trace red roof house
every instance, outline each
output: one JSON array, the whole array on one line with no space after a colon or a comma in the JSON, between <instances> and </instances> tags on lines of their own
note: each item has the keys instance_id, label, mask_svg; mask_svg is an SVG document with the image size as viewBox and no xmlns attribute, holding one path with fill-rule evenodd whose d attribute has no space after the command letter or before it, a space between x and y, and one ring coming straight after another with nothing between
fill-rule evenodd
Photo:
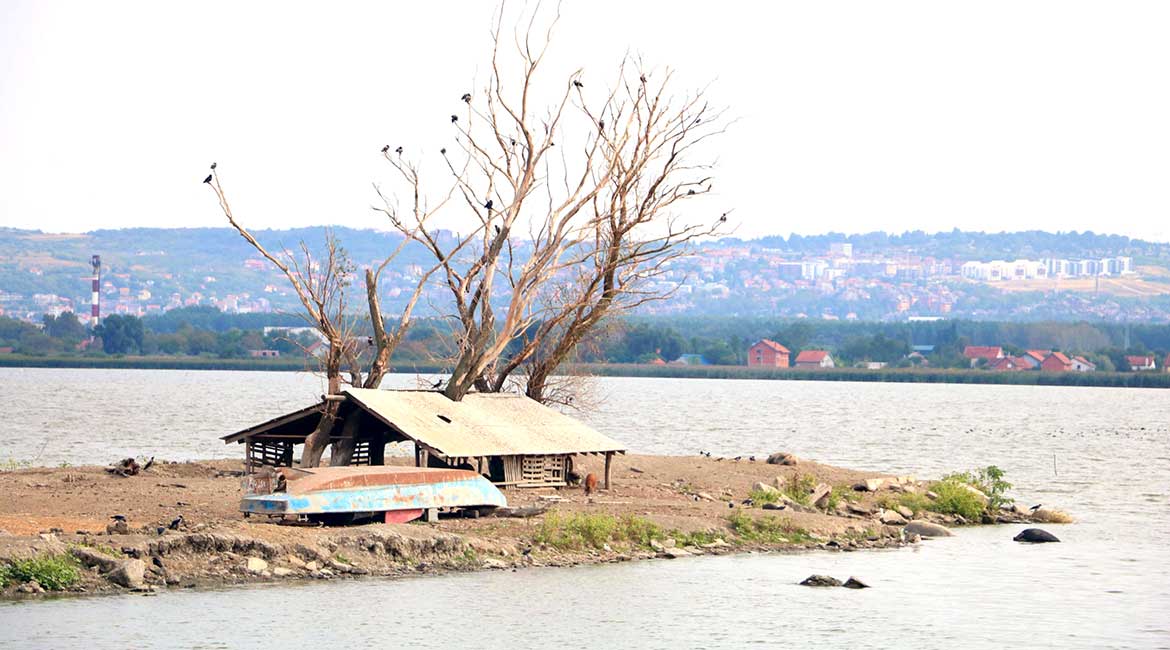
<instances>
[{"instance_id":1,"label":"red roof house","mask_svg":"<svg viewBox=\"0 0 1170 650\"><path fill-rule=\"evenodd\" d=\"M1038 369L1046 358L1051 354L1051 350L1028 350L1017 359L1029 369Z\"/></svg>"},{"instance_id":2,"label":"red roof house","mask_svg":"<svg viewBox=\"0 0 1170 650\"><path fill-rule=\"evenodd\" d=\"M971 366L974 367L980 359L990 362L1001 359L1005 356L1001 347L977 346L968 346L963 350L963 355L971 360Z\"/></svg>"},{"instance_id":3,"label":"red roof house","mask_svg":"<svg viewBox=\"0 0 1170 650\"><path fill-rule=\"evenodd\" d=\"M835 367L835 363L828 352L823 350L804 350L799 353L796 359L795 366L798 368L831 368Z\"/></svg>"},{"instance_id":4,"label":"red roof house","mask_svg":"<svg viewBox=\"0 0 1170 650\"><path fill-rule=\"evenodd\" d=\"M1076 356L1071 359L1073 370L1079 372L1090 372L1096 370L1096 365L1082 356Z\"/></svg>"},{"instance_id":5,"label":"red roof house","mask_svg":"<svg viewBox=\"0 0 1170 650\"><path fill-rule=\"evenodd\" d=\"M1027 370L1032 367L1018 357L1009 356L989 362L987 366L988 369L998 371L1018 371Z\"/></svg>"},{"instance_id":6,"label":"red roof house","mask_svg":"<svg viewBox=\"0 0 1170 650\"><path fill-rule=\"evenodd\" d=\"M1060 352L1053 352L1044 360L1041 366L1041 370L1046 371L1069 371L1073 370L1073 363L1067 356Z\"/></svg>"},{"instance_id":7,"label":"red roof house","mask_svg":"<svg viewBox=\"0 0 1170 650\"><path fill-rule=\"evenodd\" d=\"M1127 356L1126 360L1129 364L1132 371L1137 371L1152 370L1156 369L1154 357L1152 356Z\"/></svg>"},{"instance_id":8,"label":"red roof house","mask_svg":"<svg viewBox=\"0 0 1170 650\"><path fill-rule=\"evenodd\" d=\"M762 339L750 347L748 351L748 366L775 367L785 368L789 367L789 361L790 351L782 345L769 339Z\"/></svg>"}]
</instances>

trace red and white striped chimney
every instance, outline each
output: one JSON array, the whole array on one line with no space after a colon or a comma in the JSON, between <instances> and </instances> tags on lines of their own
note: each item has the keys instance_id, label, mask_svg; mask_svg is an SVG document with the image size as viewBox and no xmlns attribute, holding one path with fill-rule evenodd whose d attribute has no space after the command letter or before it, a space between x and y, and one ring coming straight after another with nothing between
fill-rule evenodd
<instances>
[{"instance_id":1,"label":"red and white striped chimney","mask_svg":"<svg viewBox=\"0 0 1170 650\"><path fill-rule=\"evenodd\" d=\"M100 321L100 301L99 297L100 283L100 268L101 264L99 255L92 255L91 262L93 270L92 285L91 308L91 327L96 327Z\"/></svg>"}]
</instances>

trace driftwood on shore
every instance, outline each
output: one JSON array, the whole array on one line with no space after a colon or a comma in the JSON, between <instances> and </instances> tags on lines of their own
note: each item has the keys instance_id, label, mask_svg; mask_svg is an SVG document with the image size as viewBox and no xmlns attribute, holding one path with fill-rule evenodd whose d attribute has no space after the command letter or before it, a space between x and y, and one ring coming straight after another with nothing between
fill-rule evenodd
<instances>
[{"instance_id":1,"label":"driftwood on shore","mask_svg":"<svg viewBox=\"0 0 1170 650\"><path fill-rule=\"evenodd\" d=\"M508 507L503 507L497 508L492 512L492 516L498 517L517 518L528 518L544 514L549 508L548 504L539 504L537 505L516 508Z\"/></svg>"}]
</instances>

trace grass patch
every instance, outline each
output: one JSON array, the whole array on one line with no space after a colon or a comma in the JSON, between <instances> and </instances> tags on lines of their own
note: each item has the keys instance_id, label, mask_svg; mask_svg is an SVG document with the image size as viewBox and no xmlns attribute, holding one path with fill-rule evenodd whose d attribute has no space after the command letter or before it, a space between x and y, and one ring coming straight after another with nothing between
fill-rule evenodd
<instances>
[{"instance_id":1,"label":"grass patch","mask_svg":"<svg viewBox=\"0 0 1170 650\"><path fill-rule=\"evenodd\" d=\"M5 471L14 471L31 467L31 462L26 460L19 460L9 457L8 459L0 463L0 472Z\"/></svg>"},{"instance_id":2,"label":"grass patch","mask_svg":"<svg viewBox=\"0 0 1170 650\"><path fill-rule=\"evenodd\" d=\"M629 515L619 518L606 514L594 514L580 513L565 515L558 512L550 512L545 516L535 537L536 542L548 545L560 550L595 548L599 549L610 543L649 546L651 541L665 538L660 527L648 520L634 515Z\"/></svg>"},{"instance_id":3,"label":"grass patch","mask_svg":"<svg viewBox=\"0 0 1170 650\"><path fill-rule=\"evenodd\" d=\"M905 507L912 511L914 515L918 515L923 512L931 510L932 503L930 499L923 494L907 492L884 497L879 501L879 505L884 508L889 509L894 509L899 506Z\"/></svg>"},{"instance_id":4,"label":"grass patch","mask_svg":"<svg viewBox=\"0 0 1170 650\"><path fill-rule=\"evenodd\" d=\"M816 477L809 475L796 474L784 482L781 492L790 499L796 502L807 506L811 505L810 501L810 497L817 484Z\"/></svg>"},{"instance_id":5,"label":"grass patch","mask_svg":"<svg viewBox=\"0 0 1170 650\"><path fill-rule=\"evenodd\" d=\"M720 532L708 530L703 531L685 532L675 530L670 532L667 536L676 540L677 545L682 547L691 546L701 546L715 542L717 540L725 539L726 534Z\"/></svg>"},{"instance_id":6,"label":"grass patch","mask_svg":"<svg viewBox=\"0 0 1170 650\"><path fill-rule=\"evenodd\" d=\"M11 561L0 568L0 586L24 583L34 580L48 591L60 591L72 587L79 581L81 576L76 560L67 554L43 554L29 559Z\"/></svg>"},{"instance_id":7,"label":"grass patch","mask_svg":"<svg viewBox=\"0 0 1170 650\"><path fill-rule=\"evenodd\" d=\"M837 506L843 502L849 502L857 500L856 492L850 486L842 485L833 486L826 503L826 510L834 510Z\"/></svg>"},{"instance_id":8,"label":"grass patch","mask_svg":"<svg viewBox=\"0 0 1170 650\"><path fill-rule=\"evenodd\" d=\"M770 516L755 518L741 512L730 515L728 519L730 525L742 541L772 544L800 543L812 540L806 530L794 525L789 519L780 517Z\"/></svg>"},{"instance_id":9,"label":"grass patch","mask_svg":"<svg viewBox=\"0 0 1170 650\"><path fill-rule=\"evenodd\" d=\"M755 504L776 503L781 500L781 492L775 490L753 489L747 494Z\"/></svg>"},{"instance_id":10,"label":"grass patch","mask_svg":"<svg viewBox=\"0 0 1170 650\"><path fill-rule=\"evenodd\" d=\"M108 545L97 543L90 540L86 539L77 543L76 546L84 547L89 549L94 550L114 558L119 558L124 557L122 553Z\"/></svg>"},{"instance_id":11,"label":"grass patch","mask_svg":"<svg viewBox=\"0 0 1170 650\"><path fill-rule=\"evenodd\" d=\"M967 489L963 483L950 477L933 484L930 489L937 494L938 498L929 503L928 509L937 513L958 515L969 521L979 521L985 509L985 505L976 494Z\"/></svg>"}]
</instances>

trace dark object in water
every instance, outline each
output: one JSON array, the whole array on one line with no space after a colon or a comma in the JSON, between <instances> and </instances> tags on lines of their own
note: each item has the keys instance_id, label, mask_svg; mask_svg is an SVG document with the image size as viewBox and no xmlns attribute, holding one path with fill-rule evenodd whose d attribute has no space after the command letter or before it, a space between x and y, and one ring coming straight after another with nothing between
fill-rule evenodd
<instances>
[{"instance_id":1,"label":"dark object in water","mask_svg":"<svg viewBox=\"0 0 1170 650\"><path fill-rule=\"evenodd\" d=\"M846 588L855 589L859 589L870 588L870 585L856 578L851 576L847 580L842 586Z\"/></svg>"},{"instance_id":2,"label":"dark object in water","mask_svg":"<svg viewBox=\"0 0 1170 650\"><path fill-rule=\"evenodd\" d=\"M830 576L820 575L815 574L810 576L798 584L803 586L824 587L835 587L842 586L842 583L838 580Z\"/></svg>"},{"instance_id":3,"label":"dark object in water","mask_svg":"<svg viewBox=\"0 0 1170 650\"><path fill-rule=\"evenodd\" d=\"M1034 528L1030 528L1024 530L1014 537L1013 541L1029 543L1041 543L1060 542L1059 539L1050 533L1041 529Z\"/></svg>"}]
</instances>

